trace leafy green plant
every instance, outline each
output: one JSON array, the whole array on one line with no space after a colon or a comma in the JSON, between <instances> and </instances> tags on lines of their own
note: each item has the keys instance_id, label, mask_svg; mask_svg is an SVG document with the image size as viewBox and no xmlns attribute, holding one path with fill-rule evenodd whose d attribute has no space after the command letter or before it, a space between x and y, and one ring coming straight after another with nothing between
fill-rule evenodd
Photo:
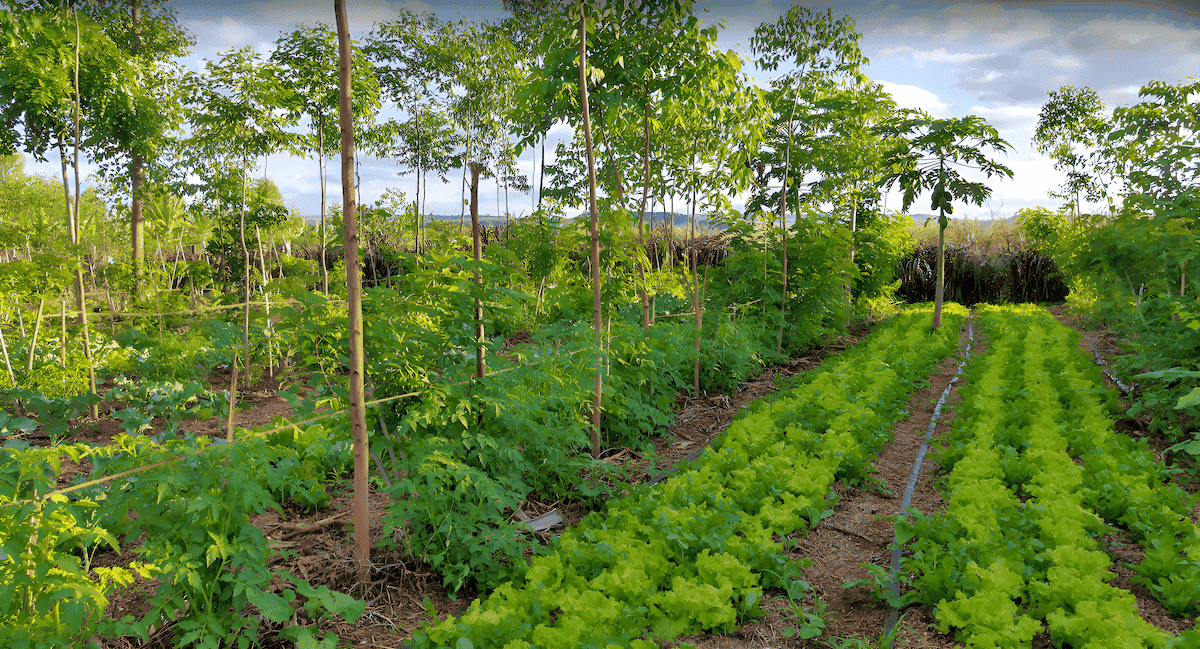
<instances>
[{"instance_id":1,"label":"leafy green plant","mask_svg":"<svg viewBox=\"0 0 1200 649\"><path fill-rule=\"evenodd\" d=\"M21 399L26 409L44 432L53 440L70 434L72 420L85 414L91 404L99 403L99 397L88 393L80 395L60 397L47 396L36 390L17 389L10 392L15 396Z\"/></svg>"},{"instance_id":2,"label":"leafy green plant","mask_svg":"<svg viewBox=\"0 0 1200 649\"><path fill-rule=\"evenodd\" d=\"M787 626L781 634L785 639L794 636L807 640L818 637L824 633L826 625L825 616L825 609L828 603L823 599L818 599L810 610L806 611L803 606L803 602L789 597L789 601L796 626Z\"/></svg>"},{"instance_id":3,"label":"leafy green plant","mask_svg":"<svg viewBox=\"0 0 1200 649\"><path fill-rule=\"evenodd\" d=\"M28 418L14 415L6 411L0 411L0 437L11 437L29 433L33 431L37 426L37 422Z\"/></svg>"},{"instance_id":4,"label":"leafy green plant","mask_svg":"<svg viewBox=\"0 0 1200 649\"><path fill-rule=\"evenodd\" d=\"M101 545L117 549L117 540L107 530L87 524L88 512L100 507L94 499L70 501L60 495L46 497L54 490L61 454L80 462L88 451L84 446L65 446L52 449L0 450L0 559L0 639L6 646L47 647L81 645L99 629L110 591L133 582L135 572L148 577L156 572L155 567L137 561L128 568L90 567L92 549Z\"/></svg>"},{"instance_id":5,"label":"leafy green plant","mask_svg":"<svg viewBox=\"0 0 1200 649\"><path fill-rule=\"evenodd\" d=\"M912 603L922 601L922 597L918 594L911 592L906 593L898 597L893 596L891 592L892 585L896 580L886 567L873 564L863 563L859 565L868 570L869 578L849 581L842 584L843 589L849 589L861 586L867 586L871 588L872 595L876 600L893 608L902 608Z\"/></svg>"},{"instance_id":6,"label":"leafy green plant","mask_svg":"<svg viewBox=\"0 0 1200 649\"><path fill-rule=\"evenodd\" d=\"M1190 610L1200 598L1191 582L1199 567L1185 558L1200 539L1186 513L1193 503L1176 489L1160 487L1164 472L1154 465L1143 444L1113 432L1108 416L1116 406L1091 361L1078 347L1078 336L1037 307L985 307L979 327L989 336L989 351L971 362L956 419L945 445L943 465L953 467L946 484L949 495L946 511L934 516L913 515L914 523L896 522L901 543L918 536L906 566L917 575L912 580L923 600L933 605L943 633L955 627L958 641L999 644L1028 641L1046 625L1054 636L1075 646L1108 644L1128 638L1148 646L1165 646L1176 641L1139 618L1133 595L1107 584L1111 559L1099 549L1096 539L1108 523L1125 525L1146 548L1146 559L1132 570L1168 608L1179 613Z\"/></svg>"},{"instance_id":7,"label":"leafy green plant","mask_svg":"<svg viewBox=\"0 0 1200 649\"><path fill-rule=\"evenodd\" d=\"M174 436L178 432L181 416L198 414L204 408L213 408L216 395L204 385L197 382L182 383L175 381L148 381L134 382L122 376L114 378L115 386L105 396L106 400L125 403L128 407L113 414L123 421L122 429L131 434L136 434L149 427L153 418L160 417L164 419L164 434Z\"/></svg>"}]
</instances>

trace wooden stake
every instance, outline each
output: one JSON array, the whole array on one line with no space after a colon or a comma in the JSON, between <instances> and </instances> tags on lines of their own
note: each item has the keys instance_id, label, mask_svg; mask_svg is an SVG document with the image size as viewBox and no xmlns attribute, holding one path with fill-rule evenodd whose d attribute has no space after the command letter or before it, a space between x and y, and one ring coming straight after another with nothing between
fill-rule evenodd
<instances>
[{"instance_id":1,"label":"wooden stake","mask_svg":"<svg viewBox=\"0 0 1200 649\"><path fill-rule=\"evenodd\" d=\"M477 264L481 262L481 236L478 203L478 188L480 172L482 167L480 164L472 162L470 166L471 174L471 184L470 188L473 248L474 260ZM476 298L474 308L474 315L476 322L475 334L477 339L476 353L476 373L478 378L486 377L486 366L484 342L486 333L484 329L481 300ZM482 288L483 279L477 266L474 273L476 283Z\"/></svg>"},{"instance_id":2,"label":"wooden stake","mask_svg":"<svg viewBox=\"0 0 1200 649\"><path fill-rule=\"evenodd\" d=\"M0 327L0 351L2 351L11 386L15 388L17 384L15 378L15 374L12 367L3 333L3 327Z\"/></svg>"},{"instance_id":3,"label":"wooden stake","mask_svg":"<svg viewBox=\"0 0 1200 649\"><path fill-rule=\"evenodd\" d=\"M90 343L90 338L88 322L86 311L81 311L80 316L84 345L84 354L88 365L89 381L90 393L97 396L97 387L95 370ZM89 406L90 413L93 420L98 420L99 416L98 407L98 403L92 402Z\"/></svg>"},{"instance_id":4,"label":"wooden stake","mask_svg":"<svg viewBox=\"0 0 1200 649\"><path fill-rule=\"evenodd\" d=\"M238 355L235 348L235 355L232 364L231 381L228 404L227 427L227 436L226 441L231 444L234 440L233 434L234 422L234 416L236 405L238 370Z\"/></svg>"},{"instance_id":5,"label":"wooden stake","mask_svg":"<svg viewBox=\"0 0 1200 649\"><path fill-rule=\"evenodd\" d=\"M62 368L66 368L67 346L66 317L66 299L63 298L60 312L61 328L61 351L60 364Z\"/></svg>"},{"instance_id":6,"label":"wooden stake","mask_svg":"<svg viewBox=\"0 0 1200 649\"><path fill-rule=\"evenodd\" d=\"M17 295L13 294L14 300L13 302L15 306L21 335L23 339L26 335L23 321L22 308L23 304L20 300L16 299Z\"/></svg>"}]
</instances>

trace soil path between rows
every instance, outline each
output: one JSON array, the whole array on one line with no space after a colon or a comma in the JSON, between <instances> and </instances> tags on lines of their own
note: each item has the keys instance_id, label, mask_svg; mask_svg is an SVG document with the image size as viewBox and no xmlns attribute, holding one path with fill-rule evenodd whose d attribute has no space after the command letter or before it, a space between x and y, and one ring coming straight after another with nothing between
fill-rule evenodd
<instances>
[{"instance_id":1,"label":"soil path between rows","mask_svg":"<svg viewBox=\"0 0 1200 649\"><path fill-rule=\"evenodd\" d=\"M832 487L838 498L832 514L807 533L787 538L788 555L794 562L806 558L814 564L804 569L804 577L812 586L812 594L801 604L807 613L823 602L826 625L823 634L806 641L795 634L785 638L786 629L799 626L791 605L782 591L768 590L763 605L768 614L728 634L703 634L678 639L696 645L697 649L739 649L753 647L792 648L828 648L836 639L857 638L875 646L883 632L889 607L876 601L867 586L844 589L843 583L871 577L867 564L888 568L895 526L885 518L899 514L900 502L936 404L956 372L961 359L951 356L934 368L925 385L913 393L906 407L908 416L895 424L892 439L873 462L875 484L850 488L839 481ZM900 621L896 646L917 649L939 649L956 646L951 637L932 631L933 618L929 607L908 607ZM910 507L927 514L937 512L943 504L934 477L940 467L932 453L925 456ZM959 400L955 388L944 405L933 438L948 430L955 414L951 406ZM967 335L965 327L960 335L959 350L966 349Z\"/></svg>"}]
</instances>

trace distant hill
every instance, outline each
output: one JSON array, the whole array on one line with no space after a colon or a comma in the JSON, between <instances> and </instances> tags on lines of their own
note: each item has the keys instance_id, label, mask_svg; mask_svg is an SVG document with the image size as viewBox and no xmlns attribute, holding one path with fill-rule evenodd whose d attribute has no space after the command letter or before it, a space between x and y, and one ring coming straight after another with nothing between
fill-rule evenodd
<instances>
[{"instance_id":1,"label":"distant hill","mask_svg":"<svg viewBox=\"0 0 1200 649\"><path fill-rule=\"evenodd\" d=\"M470 215L462 216L458 214L434 214L426 217L433 220L457 222L462 219L470 223ZM653 222L656 226L670 217L670 213L663 211L647 212L647 224ZM676 212L674 216L674 226L683 227L689 224L689 215ZM488 214L480 214L480 222L490 223L498 221L503 221L506 217ZM319 224L320 219L319 215L303 216L306 223L311 226L315 226ZM697 214L697 228L709 227L707 220ZM576 217L585 217L587 212L581 212Z\"/></svg>"},{"instance_id":2,"label":"distant hill","mask_svg":"<svg viewBox=\"0 0 1200 649\"><path fill-rule=\"evenodd\" d=\"M1000 219L977 219L969 218L967 219L950 217L951 225L957 222L960 223L966 221L976 224L983 227L990 227L1001 222L1005 223L1009 226L1015 226L1019 217L1015 215L1009 217ZM915 225L919 226L925 223L926 219L931 219L934 224L937 220L937 214L910 214Z\"/></svg>"}]
</instances>

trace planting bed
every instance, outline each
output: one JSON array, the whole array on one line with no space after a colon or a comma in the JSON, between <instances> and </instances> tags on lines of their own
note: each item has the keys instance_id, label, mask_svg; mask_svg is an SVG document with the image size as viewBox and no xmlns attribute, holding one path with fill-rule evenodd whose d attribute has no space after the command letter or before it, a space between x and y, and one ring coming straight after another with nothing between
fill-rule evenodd
<instances>
[{"instance_id":1,"label":"planting bed","mask_svg":"<svg viewBox=\"0 0 1200 649\"><path fill-rule=\"evenodd\" d=\"M902 537L916 537L908 563L916 597L934 607L941 631L954 629L957 639L971 646L1025 647L1044 634L1058 647L1193 647L1198 640L1189 621L1171 618L1166 631L1144 621L1134 594L1108 583L1115 575L1108 570L1112 560L1099 540L1115 526L1129 531L1148 551L1141 564L1129 567L1172 614L1194 616L1200 601L1195 558L1200 536L1189 516L1196 503L1175 486L1164 486L1165 473L1145 447L1114 431L1109 415L1117 396L1106 390L1098 370L1078 346L1078 336L1036 307L983 307L980 327L990 336L988 352L971 364L953 432L943 443L948 502L944 511L901 526Z\"/></svg>"}]
</instances>

